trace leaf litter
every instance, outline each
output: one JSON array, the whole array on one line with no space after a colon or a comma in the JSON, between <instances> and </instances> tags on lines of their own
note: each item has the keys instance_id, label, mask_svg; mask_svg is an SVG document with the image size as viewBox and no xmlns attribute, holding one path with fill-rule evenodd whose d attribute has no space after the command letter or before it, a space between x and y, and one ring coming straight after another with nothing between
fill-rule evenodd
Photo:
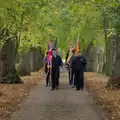
<instances>
[{"instance_id":1,"label":"leaf litter","mask_svg":"<svg viewBox=\"0 0 120 120\"><path fill-rule=\"evenodd\" d=\"M0 118L3 120L9 120L12 115L12 113L18 109L20 109L19 106L19 105L25 98L29 93L32 88L39 84L43 74L43 70L41 69L40 71L36 72L32 72L30 76L24 76L20 78L24 81L24 84L0 84Z\"/></svg>"},{"instance_id":2,"label":"leaf litter","mask_svg":"<svg viewBox=\"0 0 120 120\"><path fill-rule=\"evenodd\" d=\"M99 73L86 72L85 75L85 84L88 90L92 91L93 95L94 95L94 99L96 104L100 104L106 109L109 111L109 115L112 120L120 120L120 90L110 90L109 88L109 91L106 87L107 83L110 78L105 76L106 75L98 74Z\"/></svg>"}]
</instances>

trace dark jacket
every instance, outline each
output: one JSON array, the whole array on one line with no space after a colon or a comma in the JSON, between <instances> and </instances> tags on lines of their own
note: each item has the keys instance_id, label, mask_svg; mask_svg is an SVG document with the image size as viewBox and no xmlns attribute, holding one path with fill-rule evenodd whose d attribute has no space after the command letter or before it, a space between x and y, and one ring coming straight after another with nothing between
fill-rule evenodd
<instances>
[{"instance_id":1,"label":"dark jacket","mask_svg":"<svg viewBox=\"0 0 120 120\"><path fill-rule=\"evenodd\" d=\"M75 55L76 54L73 54L70 59L69 64L72 69L72 63L74 59Z\"/></svg>"},{"instance_id":2,"label":"dark jacket","mask_svg":"<svg viewBox=\"0 0 120 120\"><path fill-rule=\"evenodd\" d=\"M65 58L65 61L67 61L69 54L70 51L68 51Z\"/></svg>"},{"instance_id":3,"label":"dark jacket","mask_svg":"<svg viewBox=\"0 0 120 120\"><path fill-rule=\"evenodd\" d=\"M79 71L77 70L81 71L85 71L85 67L87 63L87 62L84 56L80 55L82 56L76 56L74 57L72 62L72 66L74 70L75 71Z\"/></svg>"},{"instance_id":4,"label":"dark jacket","mask_svg":"<svg viewBox=\"0 0 120 120\"><path fill-rule=\"evenodd\" d=\"M60 67L61 65L62 67L63 63L61 57L58 55L55 56L57 57L52 56L52 68L55 69L59 69Z\"/></svg>"}]
</instances>

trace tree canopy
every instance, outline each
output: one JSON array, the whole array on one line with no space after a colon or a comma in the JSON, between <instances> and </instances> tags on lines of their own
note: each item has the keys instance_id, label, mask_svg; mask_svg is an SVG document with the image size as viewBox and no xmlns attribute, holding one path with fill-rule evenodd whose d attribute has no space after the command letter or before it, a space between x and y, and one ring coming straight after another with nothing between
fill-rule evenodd
<instances>
[{"instance_id":1,"label":"tree canopy","mask_svg":"<svg viewBox=\"0 0 120 120\"><path fill-rule=\"evenodd\" d=\"M43 51L47 48L47 44L49 40L53 40L58 39L59 47L63 50L67 51L71 41L72 40L76 43L79 33L80 35L81 50L85 50L91 41L94 45L100 45L103 49L104 47L105 40L104 35L105 37L104 28L105 28L104 23L104 19L108 20L107 25L107 35L115 34L120 32L120 8L119 10L120 5L120 1L118 0L85 0L87 1L81 0L27 0L1 0L0 3L0 43L1 47L4 43L4 42L11 38L19 43L19 47L18 51L27 51L29 48L34 47L40 47ZM16 34L19 39L15 38Z\"/></svg>"}]
</instances>

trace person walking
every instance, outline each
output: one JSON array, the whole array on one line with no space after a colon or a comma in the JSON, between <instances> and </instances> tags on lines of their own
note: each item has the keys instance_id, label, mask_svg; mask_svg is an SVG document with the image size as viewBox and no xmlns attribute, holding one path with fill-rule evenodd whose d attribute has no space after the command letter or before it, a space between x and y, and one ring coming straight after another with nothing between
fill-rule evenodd
<instances>
[{"instance_id":1,"label":"person walking","mask_svg":"<svg viewBox=\"0 0 120 120\"><path fill-rule=\"evenodd\" d=\"M44 68L46 76L46 88L48 86L49 82L50 75L50 71L48 67L47 57L48 53L48 51L47 51L45 56L44 59Z\"/></svg>"},{"instance_id":2,"label":"person walking","mask_svg":"<svg viewBox=\"0 0 120 120\"><path fill-rule=\"evenodd\" d=\"M58 53L57 48L56 50L56 57L59 65L59 69L57 79L57 86L59 86L59 82L60 74L60 66L62 68L63 67L63 63L61 57Z\"/></svg>"},{"instance_id":3,"label":"person walking","mask_svg":"<svg viewBox=\"0 0 120 120\"><path fill-rule=\"evenodd\" d=\"M57 40L56 38L52 51L52 65L51 72L52 86L52 90L57 89L58 89L59 85L60 69L60 65L61 67L63 65L61 57L58 55L57 48Z\"/></svg>"},{"instance_id":4,"label":"person walking","mask_svg":"<svg viewBox=\"0 0 120 120\"><path fill-rule=\"evenodd\" d=\"M52 90L57 89L58 89L59 83L60 70L60 66L62 66L62 62L60 61L62 61L60 56L58 55L57 54L57 50L54 48L52 51L52 66L51 70L52 74Z\"/></svg>"},{"instance_id":5,"label":"person walking","mask_svg":"<svg viewBox=\"0 0 120 120\"><path fill-rule=\"evenodd\" d=\"M72 62L75 56L75 50L76 52L75 47L72 51L72 55L69 62L70 67L71 71L70 70L71 74L70 73L71 76L70 77L72 88L74 88L76 84L75 76L74 65L73 67Z\"/></svg>"},{"instance_id":6,"label":"person walking","mask_svg":"<svg viewBox=\"0 0 120 120\"><path fill-rule=\"evenodd\" d=\"M80 51L78 52L77 52L72 62L72 66L74 66L75 74L76 86L76 90L81 90L79 89L83 90L84 88L84 75L85 67L87 63L87 62L84 56L83 57Z\"/></svg>"}]
</instances>

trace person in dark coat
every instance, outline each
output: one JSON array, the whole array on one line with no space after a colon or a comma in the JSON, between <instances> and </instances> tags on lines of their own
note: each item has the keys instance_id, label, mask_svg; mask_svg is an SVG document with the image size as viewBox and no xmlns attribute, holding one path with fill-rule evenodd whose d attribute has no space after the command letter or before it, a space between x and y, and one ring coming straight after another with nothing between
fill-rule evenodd
<instances>
[{"instance_id":1,"label":"person in dark coat","mask_svg":"<svg viewBox=\"0 0 120 120\"><path fill-rule=\"evenodd\" d=\"M75 49L72 50L72 55L69 62L70 67L71 71L70 70L71 74L70 79L72 86L72 88L74 88L76 84L75 76L74 65L73 67L72 62L75 56Z\"/></svg>"},{"instance_id":2,"label":"person in dark coat","mask_svg":"<svg viewBox=\"0 0 120 120\"><path fill-rule=\"evenodd\" d=\"M59 66L59 70L57 80L57 84L59 87L59 83L60 73L60 67L63 67L63 63L60 55L59 56L57 49L56 51L56 56L58 60Z\"/></svg>"},{"instance_id":3,"label":"person in dark coat","mask_svg":"<svg viewBox=\"0 0 120 120\"><path fill-rule=\"evenodd\" d=\"M57 54L57 50L55 49L53 49L52 54L52 70L51 68L52 72L52 77L51 75L52 79L52 90L56 89L54 88L58 89L59 83L60 70L60 66L62 66L62 61L60 56L58 55Z\"/></svg>"},{"instance_id":4,"label":"person in dark coat","mask_svg":"<svg viewBox=\"0 0 120 120\"><path fill-rule=\"evenodd\" d=\"M85 67L87 63L85 57L80 54L82 53L78 52L75 56L72 62L72 64L74 67L75 72L76 86L76 90L81 90L79 89L83 90L84 88L84 75Z\"/></svg>"}]
</instances>

